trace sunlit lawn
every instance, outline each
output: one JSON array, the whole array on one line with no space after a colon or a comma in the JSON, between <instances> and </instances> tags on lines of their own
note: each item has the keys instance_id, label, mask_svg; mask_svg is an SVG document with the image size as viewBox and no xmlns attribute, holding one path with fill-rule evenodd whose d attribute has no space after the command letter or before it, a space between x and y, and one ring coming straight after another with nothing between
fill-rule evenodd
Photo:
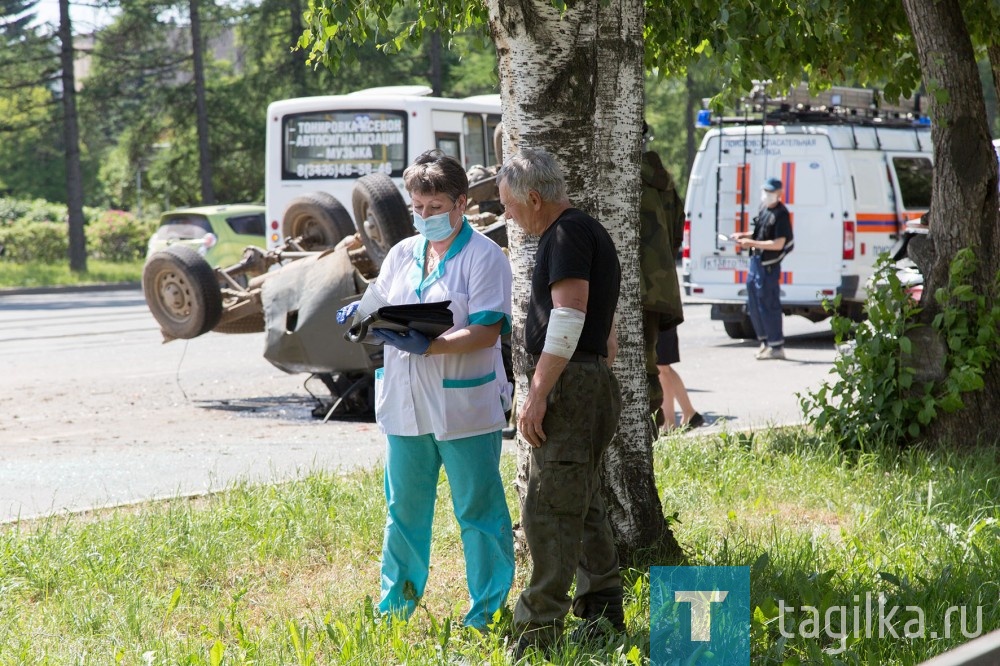
<instances>
[{"instance_id":1,"label":"sunlit lawn","mask_svg":"<svg viewBox=\"0 0 1000 666\"><path fill-rule=\"evenodd\" d=\"M87 271L83 273L76 273L70 270L68 261L64 264L32 263L21 264L5 261L0 257L0 288L11 288L42 287L72 285L84 285L106 283L133 282L137 283L141 280L143 261L116 263L91 259L87 260Z\"/></svg>"},{"instance_id":2,"label":"sunlit lawn","mask_svg":"<svg viewBox=\"0 0 1000 666\"><path fill-rule=\"evenodd\" d=\"M317 471L289 484L235 487L206 499L161 502L92 515L61 517L0 528L0 664L508 664L506 618L485 638L459 626L466 602L459 530L451 514L447 483L442 478L430 582L420 609L409 623L383 623L371 609L379 587L378 564L384 516L380 469L340 477ZM983 633L1000 625L997 576L1000 554L997 500L1000 466L995 448L957 453L904 452L845 455L801 430L757 434L670 438L657 443L658 476L666 511L680 513L675 532L694 564L752 566L753 664L836 663L913 664L965 640L955 626L951 639L928 637L931 628L941 632L942 612L954 604L983 605ZM924 638L837 640L828 636L781 638L776 605L826 608L882 592L892 604L920 606L926 611L928 632ZM629 635L606 646L566 647L551 659L564 664L648 663L649 603L645 570L627 573ZM519 560L514 593L523 587L528 564ZM796 633L804 615L787 616L785 633ZM513 459L504 459L506 478L514 478Z\"/></svg>"}]
</instances>

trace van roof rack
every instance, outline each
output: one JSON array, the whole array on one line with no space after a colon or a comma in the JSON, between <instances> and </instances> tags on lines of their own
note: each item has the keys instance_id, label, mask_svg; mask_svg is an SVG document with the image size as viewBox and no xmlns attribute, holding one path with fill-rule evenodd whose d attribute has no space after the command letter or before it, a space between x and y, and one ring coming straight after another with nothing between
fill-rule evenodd
<instances>
[{"instance_id":1,"label":"van roof rack","mask_svg":"<svg viewBox=\"0 0 1000 666\"><path fill-rule=\"evenodd\" d=\"M926 98L919 94L912 98L891 103L887 102L882 92L876 89L841 87L832 87L814 95L809 92L807 85L803 83L783 94L769 97L767 91L770 81L755 81L752 90L740 100L746 114L711 118L707 111L699 112L698 125L702 127L725 124L855 124L888 127L910 127L928 125L929 121L924 109ZM705 99L702 106L707 108L709 100Z\"/></svg>"}]
</instances>

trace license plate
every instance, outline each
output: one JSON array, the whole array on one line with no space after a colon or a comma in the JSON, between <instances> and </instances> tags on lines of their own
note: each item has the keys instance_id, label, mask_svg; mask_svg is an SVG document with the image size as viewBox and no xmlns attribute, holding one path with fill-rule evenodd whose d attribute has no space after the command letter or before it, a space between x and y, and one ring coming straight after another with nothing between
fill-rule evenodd
<instances>
[{"instance_id":1,"label":"license plate","mask_svg":"<svg viewBox=\"0 0 1000 666\"><path fill-rule=\"evenodd\" d=\"M740 256L705 256L702 261L704 270L739 270L743 271L748 270L749 262L749 258Z\"/></svg>"}]
</instances>

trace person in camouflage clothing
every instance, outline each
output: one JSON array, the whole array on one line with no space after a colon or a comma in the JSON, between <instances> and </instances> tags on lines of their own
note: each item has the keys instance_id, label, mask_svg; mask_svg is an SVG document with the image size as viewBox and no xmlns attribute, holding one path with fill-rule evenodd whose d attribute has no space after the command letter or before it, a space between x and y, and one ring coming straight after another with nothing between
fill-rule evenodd
<instances>
[{"instance_id":1,"label":"person in camouflage clothing","mask_svg":"<svg viewBox=\"0 0 1000 666\"><path fill-rule=\"evenodd\" d=\"M651 138L648 127L644 121L643 151L641 165L642 188L640 206L640 281L647 377L650 413L656 417L658 427L664 425L663 392L660 382L656 347L659 334L684 322L681 298L676 272L675 259L682 240L684 218L683 203L677 191L673 180L657 153L646 148ZM672 404L669 417L673 419Z\"/></svg>"}]
</instances>

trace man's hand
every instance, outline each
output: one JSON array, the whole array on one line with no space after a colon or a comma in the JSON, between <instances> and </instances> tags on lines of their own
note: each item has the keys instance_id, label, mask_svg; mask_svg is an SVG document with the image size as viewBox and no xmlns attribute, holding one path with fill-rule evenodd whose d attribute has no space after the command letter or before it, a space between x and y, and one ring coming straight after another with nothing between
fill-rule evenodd
<instances>
[{"instance_id":1,"label":"man's hand","mask_svg":"<svg viewBox=\"0 0 1000 666\"><path fill-rule=\"evenodd\" d=\"M540 447L547 439L542 426L547 407L546 399L538 400L530 390L523 406L518 405L518 418L517 423L518 431L534 449Z\"/></svg>"},{"instance_id":2,"label":"man's hand","mask_svg":"<svg viewBox=\"0 0 1000 666\"><path fill-rule=\"evenodd\" d=\"M425 354L430 345L430 340L423 334L413 329L408 329L406 333L399 333L385 329L373 328L372 332L375 337L387 344L395 347L405 352L412 354L421 355Z\"/></svg>"},{"instance_id":3,"label":"man's hand","mask_svg":"<svg viewBox=\"0 0 1000 666\"><path fill-rule=\"evenodd\" d=\"M336 320L338 324L345 324L353 317L360 304L360 300L351 303L339 309L336 314Z\"/></svg>"}]
</instances>

